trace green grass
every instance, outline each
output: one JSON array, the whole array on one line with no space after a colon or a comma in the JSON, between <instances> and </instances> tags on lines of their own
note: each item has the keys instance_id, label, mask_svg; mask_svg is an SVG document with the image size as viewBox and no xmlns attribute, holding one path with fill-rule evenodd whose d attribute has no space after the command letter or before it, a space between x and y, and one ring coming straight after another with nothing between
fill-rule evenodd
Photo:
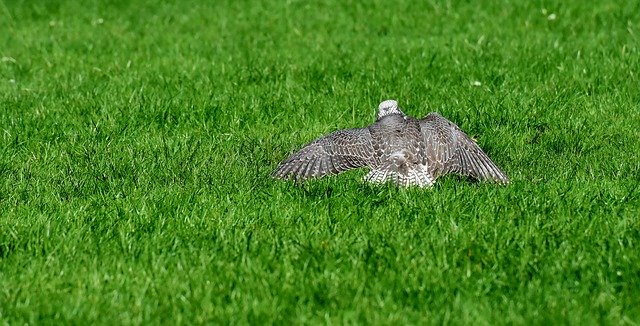
<instances>
[{"instance_id":1,"label":"green grass","mask_svg":"<svg viewBox=\"0 0 640 326\"><path fill-rule=\"evenodd\" d=\"M319 323L640 324L640 80L640 1L426 1L316 2L292 1L92 1L4 0L0 4L0 320L4 324L43 323L103 324L176 323ZM466 130L512 178L506 187L446 176L432 189L404 189L364 184L361 170L298 185L269 178L278 162L310 140L333 130L371 124L379 101L395 97L407 113L419 117L436 110Z\"/></svg>"}]
</instances>

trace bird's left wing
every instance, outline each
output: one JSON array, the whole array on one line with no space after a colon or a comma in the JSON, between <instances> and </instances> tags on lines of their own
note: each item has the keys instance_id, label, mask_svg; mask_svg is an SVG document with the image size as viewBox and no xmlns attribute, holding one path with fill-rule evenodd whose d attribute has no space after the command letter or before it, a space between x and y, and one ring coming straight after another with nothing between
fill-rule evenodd
<instances>
[{"instance_id":1,"label":"bird's left wing","mask_svg":"<svg viewBox=\"0 0 640 326\"><path fill-rule=\"evenodd\" d=\"M286 179L292 177L297 180L320 177L328 175L334 175L348 170L366 166L375 166L377 161L373 147L371 134L367 128L353 129L340 130L318 139L308 144L281 163L272 174L273 177Z\"/></svg>"}]
</instances>

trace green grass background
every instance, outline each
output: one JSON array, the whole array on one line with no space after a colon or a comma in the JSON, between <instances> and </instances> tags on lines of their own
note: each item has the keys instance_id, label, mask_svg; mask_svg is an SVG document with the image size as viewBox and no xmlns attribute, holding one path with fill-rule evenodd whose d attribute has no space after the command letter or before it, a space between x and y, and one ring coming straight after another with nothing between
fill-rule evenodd
<instances>
[{"instance_id":1,"label":"green grass background","mask_svg":"<svg viewBox=\"0 0 640 326\"><path fill-rule=\"evenodd\" d=\"M0 7L0 322L7 324L38 323L336 323L623 324L640 323L640 78L640 1L634 1L321 1L89 1L1 0ZM472 135L513 180L505 187L446 176L432 189L404 189L364 184L361 170L297 185L268 177L278 162L307 142L332 130L370 125L380 100L396 98L407 113L418 117L437 110Z\"/></svg>"}]
</instances>

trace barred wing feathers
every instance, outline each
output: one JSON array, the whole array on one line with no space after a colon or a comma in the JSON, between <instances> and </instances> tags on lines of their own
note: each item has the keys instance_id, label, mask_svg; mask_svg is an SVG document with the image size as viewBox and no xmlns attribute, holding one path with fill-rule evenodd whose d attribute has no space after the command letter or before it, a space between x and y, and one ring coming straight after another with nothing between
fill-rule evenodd
<instances>
[{"instance_id":1,"label":"barred wing feathers","mask_svg":"<svg viewBox=\"0 0 640 326\"><path fill-rule=\"evenodd\" d=\"M286 179L292 177L297 180L302 179L315 178L330 175L334 175L348 170L366 166L375 166L379 160L374 155L375 152L372 145L372 139L369 130L365 128L353 129L340 130L318 139L308 144L281 163L272 174L273 177Z\"/></svg>"},{"instance_id":2,"label":"barred wing feathers","mask_svg":"<svg viewBox=\"0 0 640 326\"><path fill-rule=\"evenodd\" d=\"M499 183L509 183L509 178L487 155L475 142L456 125L452 122L436 113L431 113L420 121L422 133L425 139L425 157L430 170L434 178L452 172L471 177L480 180L487 180Z\"/></svg>"}]
</instances>

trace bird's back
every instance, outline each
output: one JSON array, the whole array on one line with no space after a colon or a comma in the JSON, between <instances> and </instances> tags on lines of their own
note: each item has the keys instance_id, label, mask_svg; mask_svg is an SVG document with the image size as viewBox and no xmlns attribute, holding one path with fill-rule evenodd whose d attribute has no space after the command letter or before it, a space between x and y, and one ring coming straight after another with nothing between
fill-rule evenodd
<instances>
[{"instance_id":1,"label":"bird's back","mask_svg":"<svg viewBox=\"0 0 640 326\"><path fill-rule=\"evenodd\" d=\"M418 120L411 117L393 114L383 117L370 126L369 130L371 134L373 147L377 155L381 157L387 156L397 152L403 152L411 154L416 159L419 157L422 137Z\"/></svg>"},{"instance_id":2,"label":"bird's back","mask_svg":"<svg viewBox=\"0 0 640 326\"><path fill-rule=\"evenodd\" d=\"M371 182L381 183L391 180L405 186L413 185L428 186L434 182L427 173L424 164L424 155L423 136L421 132L419 121L414 118L400 114L391 114L381 118L369 128L372 139L372 145L376 156L380 158L378 166L374 166L370 172L365 178Z\"/></svg>"}]
</instances>

